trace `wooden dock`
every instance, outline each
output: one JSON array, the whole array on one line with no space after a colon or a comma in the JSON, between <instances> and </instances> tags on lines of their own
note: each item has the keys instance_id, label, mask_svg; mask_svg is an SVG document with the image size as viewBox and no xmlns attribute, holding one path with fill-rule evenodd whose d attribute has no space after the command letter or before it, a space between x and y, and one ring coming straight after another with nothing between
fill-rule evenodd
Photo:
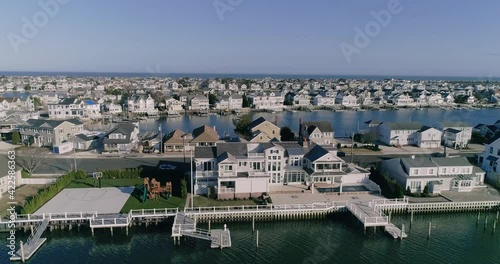
<instances>
[{"instance_id":1,"label":"wooden dock","mask_svg":"<svg viewBox=\"0 0 500 264\"><path fill-rule=\"evenodd\" d=\"M395 239L402 238L406 238L407 236L407 234L403 231L394 225L395 224L390 223L389 224L385 226L385 231Z\"/></svg>"},{"instance_id":2,"label":"wooden dock","mask_svg":"<svg viewBox=\"0 0 500 264\"><path fill-rule=\"evenodd\" d=\"M49 223L49 219L44 219L43 222L38 223L37 227L34 227L30 236L24 244L21 242L20 248L15 255L10 258L11 261L19 261L19 260L23 262L28 259L32 257L36 252L45 242L47 238L41 238L41 236L46 229Z\"/></svg>"}]
</instances>

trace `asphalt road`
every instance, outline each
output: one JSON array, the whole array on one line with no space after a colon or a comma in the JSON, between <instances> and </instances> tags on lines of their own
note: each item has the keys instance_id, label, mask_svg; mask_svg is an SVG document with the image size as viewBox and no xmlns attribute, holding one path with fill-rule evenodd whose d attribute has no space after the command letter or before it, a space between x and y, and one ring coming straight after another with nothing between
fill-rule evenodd
<instances>
[{"instance_id":1,"label":"asphalt road","mask_svg":"<svg viewBox=\"0 0 500 264\"><path fill-rule=\"evenodd\" d=\"M144 168L156 168L163 163L168 163L181 168L189 169L188 163L183 163L183 157L156 157L152 158L130 157L103 157L97 158L84 158L76 159L76 165L78 169L84 170L87 172L93 172L102 169L116 169L135 168L140 166ZM35 174L59 174L71 170L74 166L74 159L70 157L64 158L57 158L49 157L42 166L35 171ZM381 156L373 155L354 155L353 162L365 167L369 167L374 163L388 159L398 157L408 157L411 155L385 155ZM475 153L464 153L460 156L469 158L474 157ZM351 162L351 157L349 156L341 157L347 162ZM417 156L429 156L426 154L414 155ZM189 162L189 158L185 161Z\"/></svg>"}]
</instances>

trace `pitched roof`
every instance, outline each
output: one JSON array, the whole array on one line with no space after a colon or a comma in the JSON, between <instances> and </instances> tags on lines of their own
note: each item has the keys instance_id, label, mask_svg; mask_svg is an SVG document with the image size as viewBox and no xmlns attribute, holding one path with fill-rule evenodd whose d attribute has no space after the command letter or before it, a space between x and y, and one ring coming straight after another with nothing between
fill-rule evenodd
<instances>
[{"instance_id":1,"label":"pitched roof","mask_svg":"<svg viewBox=\"0 0 500 264\"><path fill-rule=\"evenodd\" d=\"M334 131L330 122L324 121L307 121L309 122L304 122L304 127L305 125L309 133L309 127L312 126L319 129L322 133L328 132L332 132ZM312 129L311 132L315 130L313 129Z\"/></svg>"},{"instance_id":2,"label":"pitched roof","mask_svg":"<svg viewBox=\"0 0 500 264\"><path fill-rule=\"evenodd\" d=\"M215 159L217 156L217 151L216 147L197 147L195 148L194 157L197 158L202 158Z\"/></svg>"},{"instance_id":3,"label":"pitched roof","mask_svg":"<svg viewBox=\"0 0 500 264\"><path fill-rule=\"evenodd\" d=\"M220 155L223 153L227 152L235 156L241 156L246 155L248 151L247 144L245 143L236 142L232 142L230 143L218 143L216 148L217 150L217 154Z\"/></svg>"},{"instance_id":4,"label":"pitched roof","mask_svg":"<svg viewBox=\"0 0 500 264\"><path fill-rule=\"evenodd\" d=\"M130 143L131 141L132 132L134 131L136 127L134 124L130 123L121 123L116 126L108 132L105 134L104 143L105 144L115 144ZM126 139L110 139L109 136L111 134L116 134L114 133L119 133L125 135Z\"/></svg>"},{"instance_id":5,"label":"pitched roof","mask_svg":"<svg viewBox=\"0 0 500 264\"><path fill-rule=\"evenodd\" d=\"M29 119L21 126L30 127L42 127L55 128L62 124L62 123L67 122L71 123L75 125L79 125L83 124L82 122L77 119L60 120L42 119Z\"/></svg>"},{"instance_id":6,"label":"pitched roof","mask_svg":"<svg viewBox=\"0 0 500 264\"><path fill-rule=\"evenodd\" d=\"M464 157L451 158L443 157L435 157L431 158L434 163L439 166L469 166L471 165L468 160Z\"/></svg>"},{"instance_id":7,"label":"pitched roof","mask_svg":"<svg viewBox=\"0 0 500 264\"><path fill-rule=\"evenodd\" d=\"M442 121L441 126L445 128L450 127L469 127L471 126L464 122L443 122Z\"/></svg>"},{"instance_id":8,"label":"pitched roof","mask_svg":"<svg viewBox=\"0 0 500 264\"><path fill-rule=\"evenodd\" d=\"M251 130L255 127L265 122L266 121L267 121L264 117L260 117L250 123L249 125L249 129Z\"/></svg>"},{"instance_id":9,"label":"pitched roof","mask_svg":"<svg viewBox=\"0 0 500 264\"><path fill-rule=\"evenodd\" d=\"M227 160L233 163L236 163L237 161L235 157L226 151L226 152L223 153L217 157L217 162L219 163L223 162Z\"/></svg>"},{"instance_id":10,"label":"pitched roof","mask_svg":"<svg viewBox=\"0 0 500 264\"><path fill-rule=\"evenodd\" d=\"M391 129L396 130L417 130L421 128L422 126L420 123L416 122L388 122L384 124L387 124Z\"/></svg>"},{"instance_id":11,"label":"pitched roof","mask_svg":"<svg viewBox=\"0 0 500 264\"><path fill-rule=\"evenodd\" d=\"M219 137L217 131L212 127L205 125L202 126L197 128L193 130L193 138L190 142L214 142L219 140Z\"/></svg>"},{"instance_id":12,"label":"pitched roof","mask_svg":"<svg viewBox=\"0 0 500 264\"><path fill-rule=\"evenodd\" d=\"M378 125L382 123L383 122L381 122L377 120L369 120L363 123L366 123L364 124L373 125Z\"/></svg>"},{"instance_id":13,"label":"pitched roof","mask_svg":"<svg viewBox=\"0 0 500 264\"><path fill-rule=\"evenodd\" d=\"M312 162L313 162L319 159L325 155L329 153L327 150L322 147L318 145L317 145L307 153L304 157L305 158L306 158Z\"/></svg>"},{"instance_id":14,"label":"pitched roof","mask_svg":"<svg viewBox=\"0 0 500 264\"><path fill-rule=\"evenodd\" d=\"M179 129L176 129L165 136L164 141L164 143L169 144L181 144L189 142L192 138L192 136L191 134L187 134L183 131ZM185 136L185 139L182 138Z\"/></svg>"}]
</instances>

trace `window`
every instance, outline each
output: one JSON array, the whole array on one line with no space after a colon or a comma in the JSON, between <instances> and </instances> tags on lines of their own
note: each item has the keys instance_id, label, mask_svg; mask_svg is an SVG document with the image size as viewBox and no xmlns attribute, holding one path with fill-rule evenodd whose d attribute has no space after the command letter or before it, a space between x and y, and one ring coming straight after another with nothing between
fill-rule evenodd
<instances>
[{"instance_id":1,"label":"window","mask_svg":"<svg viewBox=\"0 0 500 264\"><path fill-rule=\"evenodd\" d=\"M233 167L232 169L232 165L225 165L223 167L225 172L226 171L232 171Z\"/></svg>"},{"instance_id":2,"label":"window","mask_svg":"<svg viewBox=\"0 0 500 264\"><path fill-rule=\"evenodd\" d=\"M497 151L497 156L500 156L500 147Z\"/></svg>"},{"instance_id":3,"label":"window","mask_svg":"<svg viewBox=\"0 0 500 264\"><path fill-rule=\"evenodd\" d=\"M429 174L433 174L433 169L429 169Z\"/></svg>"},{"instance_id":4,"label":"window","mask_svg":"<svg viewBox=\"0 0 500 264\"><path fill-rule=\"evenodd\" d=\"M493 154L493 147L490 147L489 153L492 154Z\"/></svg>"},{"instance_id":5,"label":"window","mask_svg":"<svg viewBox=\"0 0 500 264\"><path fill-rule=\"evenodd\" d=\"M442 172L445 173L447 172L446 168L443 168Z\"/></svg>"},{"instance_id":6,"label":"window","mask_svg":"<svg viewBox=\"0 0 500 264\"><path fill-rule=\"evenodd\" d=\"M203 170L206 171L211 171L212 169L212 162L203 162Z\"/></svg>"},{"instance_id":7,"label":"window","mask_svg":"<svg viewBox=\"0 0 500 264\"><path fill-rule=\"evenodd\" d=\"M414 175L418 175L418 169L415 169L414 171Z\"/></svg>"},{"instance_id":8,"label":"window","mask_svg":"<svg viewBox=\"0 0 500 264\"><path fill-rule=\"evenodd\" d=\"M253 162L252 165L253 170L260 170L261 168L261 163L259 162Z\"/></svg>"}]
</instances>

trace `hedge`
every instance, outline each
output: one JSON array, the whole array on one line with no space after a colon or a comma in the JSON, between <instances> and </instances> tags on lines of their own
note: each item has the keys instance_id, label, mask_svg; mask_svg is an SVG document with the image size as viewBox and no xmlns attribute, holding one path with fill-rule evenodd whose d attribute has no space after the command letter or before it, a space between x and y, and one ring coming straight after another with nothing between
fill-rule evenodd
<instances>
[{"instance_id":1,"label":"hedge","mask_svg":"<svg viewBox=\"0 0 500 264\"><path fill-rule=\"evenodd\" d=\"M20 210L22 214L31 214L33 213L59 193L62 190L68 186L73 180L81 178L86 177L86 172L79 170L75 172L70 172L58 178L55 183L51 185L46 188L41 190L35 195L30 197L26 203L22 206Z\"/></svg>"}]
</instances>

